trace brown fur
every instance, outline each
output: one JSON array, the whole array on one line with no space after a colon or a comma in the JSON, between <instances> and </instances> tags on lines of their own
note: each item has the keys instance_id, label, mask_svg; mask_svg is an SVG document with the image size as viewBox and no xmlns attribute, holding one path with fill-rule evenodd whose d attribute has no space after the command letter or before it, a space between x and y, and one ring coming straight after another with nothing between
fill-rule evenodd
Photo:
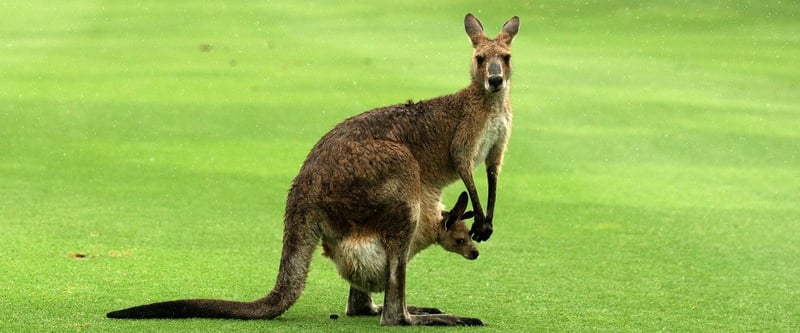
<instances>
[{"instance_id":1,"label":"brown fur","mask_svg":"<svg viewBox=\"0 0 800 333\"><path fill-rule=\"evenodd\" d=\"M465 29L474 47L471 71L472 80L468 87L456 93L416 103L407 103L375 109L345 120L321 138L311 151L292 184L286 203L283 249L276 285L267 296L254 302L242 302L215 300L183 300L150 304L112 312L107 315L112 318L174 318L197 317L253 319L270 319L282 315L302 294L313 252L320 241L330 250L343 248L360 250L380 248L383 252L382 278L350 279L351 287L347 310L350 315L381 315L382 325L484 325L481 320L443 314L435 309L408 307L405 302L406 264L412 255L436 241L430 226L441 223L441 190L459 179L463 180L473 206L475 220L469 233L475 241L485 241L491 236L497 177L511 129L511 108L509 100L509 81L511 73L510 44L518 29L519 21L516 16L506 23L496 39L487 38L479 21L469 13L465 18ZM488 198L486 214L479 200L472 172L480 162L485 162L488 178ZM385 291L383 309L372 302L369 291ZM369 264L369 260L356 254L349 256Z\"/></svg>"},{"instance_id":2,"label":"brown fur","mask_svg":"<svg viewBox=\"0 0 800 333\"><path fill-rule=\"evenodd\" d=\"M340 275L358 290L366 293L383 291L386 287L385 280L387 265L386 250L383 246L380 238L363 234L347 235L337 243L323 242L323 255L331 259L335 264ZM472 217L472 212L465 213L468 197L466 192L462 192L454 208L448 212L443 210L440 220L424 220L427 224L420 223L417 227L412 238L408 258L409 260L418 253L433 244L438 244L448 251L462 255L465 259L476 260L479 254L469 236L469 230L462 219ZM351 312L350 316L360 314Z\"/></svg>"}]
</instances>

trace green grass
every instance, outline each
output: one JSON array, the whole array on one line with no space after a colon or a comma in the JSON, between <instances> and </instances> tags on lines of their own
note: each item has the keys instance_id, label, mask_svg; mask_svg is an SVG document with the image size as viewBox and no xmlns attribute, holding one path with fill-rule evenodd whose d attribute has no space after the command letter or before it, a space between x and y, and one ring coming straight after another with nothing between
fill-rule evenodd
<instances>
[{"instance_id":1,"label":"green grass","mask_svg":"<svg viewBox=\"0 0 800 333\"><path fill-rule=\"evenodd\" d=\"M16 1L0 3L0 255L0 331L276 331L359 331L377 329L377 318L328 320L328 313L342 313L348 287L324 258L316 257L303 298L279 320L250 322L205 320L119 321L104 319L106 311L153 301L190 297L254 300L271 289L279 260L282 210L288 186L311 145L339 120L373 107L452 92L467 85L470 47L461 25L464 13L475 12L492 35L512 14L521 16L522 26L514 45L514 131L500 183L495 235L480 247L481 258L472 263L434 248L414 259L409 270L408 302L484 319L492 326L460 330L488 332L633 332L791 332L800 329L800 72L800 6L791 1L611 2L557 1L518 2L514 4L404 1L315 3L156 1L117 2L75 1L60 5L45 1ZM438 330L427 328L398 328L391 331ZM460 184L447 190L452 200Z\"/></svg>"}]
</instances>

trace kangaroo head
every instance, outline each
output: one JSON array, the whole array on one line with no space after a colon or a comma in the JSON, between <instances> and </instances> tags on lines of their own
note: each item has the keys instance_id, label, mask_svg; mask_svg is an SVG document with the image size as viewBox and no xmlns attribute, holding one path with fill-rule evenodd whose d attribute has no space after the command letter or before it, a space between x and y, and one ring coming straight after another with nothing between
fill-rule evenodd
<instances>
[{"instance_id":1,"label":"kangaroo head","mask_svg":"<svg viewBox=\"0 0 800 333\"><path fill-rule=\"evenodd\" d=\"M443 217L437 241L445 250L455 253L460 254L467 259L472 260L477 259L479 253L477 249L474 245L469 234L469 229L463 220L473 217L473 212L465 212L467 205L468 196L466 192L462 192L454 208L449 212L443 212Z\"/></svg>"},{"instance_id":2,"label":"kangaroo head","mask_svg":"<svg viewBox=\"0 0 800 333\"><path fill-rule=\"evenodd\" d=\"M515 16L505 23L501 31L495 39L489 39L485 34L482 25L479 20L471 14L467 14L465 18L465 30L471 41L474 48L471 71L473 83L482 87L487 91L491 93L498 93L508 87L508 82L511 75L511 56L510 45L519 28L519 18Z\"/></svg>"}]
</instances>

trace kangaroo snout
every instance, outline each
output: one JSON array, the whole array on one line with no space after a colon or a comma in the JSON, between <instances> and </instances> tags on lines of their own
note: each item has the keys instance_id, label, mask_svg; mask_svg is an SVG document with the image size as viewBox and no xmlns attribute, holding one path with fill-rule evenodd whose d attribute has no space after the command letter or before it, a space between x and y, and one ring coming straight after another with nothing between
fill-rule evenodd
<instances>
[{"instance_id":1,"label":"kangaroo snout","mask_svg":"<svg viewBox=\"0 0 800 333\"><path fill-rule=\"evenodd\" d=\"M492 92L496 92L502 89L504 81L502 76L498 75L494 75L489 77L487 81Z\"/></svg>"},{"instance_id":2,"label":"kangaroo snout","mask_svg":"<svg viewBox=\"0 0 800 333\"><path fill-rule=\"evenodd\" d=\"M469 260L474 260L478 258L479 254L478 250L473 250L463 256Z\"/></svg>"}]
</instances>

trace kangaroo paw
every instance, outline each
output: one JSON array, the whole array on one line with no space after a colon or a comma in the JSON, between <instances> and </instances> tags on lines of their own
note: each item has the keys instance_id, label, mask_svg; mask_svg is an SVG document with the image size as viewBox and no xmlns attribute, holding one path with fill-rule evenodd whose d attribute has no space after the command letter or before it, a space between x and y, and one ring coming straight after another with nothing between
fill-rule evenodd
<instances>
[{"instance_id":1,"label":"kangaroo paw","mask_svg":"<svg viewBox=\"0 0 800 333\"><path fill-rule=\"evenodd\" d=\"M473 240L479 242L485 241L489 239L493 232L493 226L490 221L485 221L480 218L476 216L475 221L472 225L470 232Z\"/></svg>"}]
</instances>

